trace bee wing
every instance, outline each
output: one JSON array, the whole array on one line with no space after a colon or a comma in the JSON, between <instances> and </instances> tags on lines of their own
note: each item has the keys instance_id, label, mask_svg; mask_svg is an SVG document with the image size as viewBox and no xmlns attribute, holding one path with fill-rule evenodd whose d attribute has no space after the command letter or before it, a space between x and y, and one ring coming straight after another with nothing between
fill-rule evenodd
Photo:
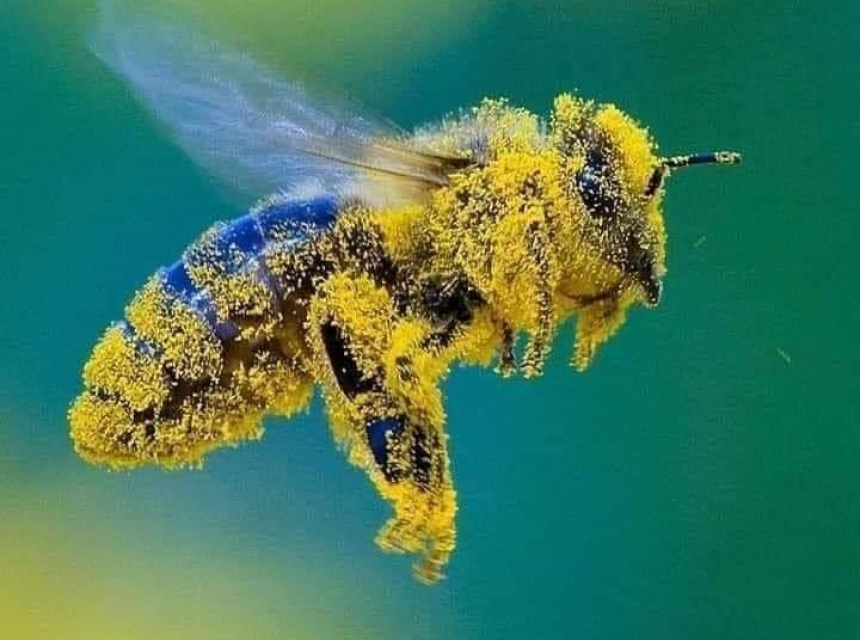
<instances>
[{"instance_id":1,"label":"bee wing","mask_svg":"<svg viewBox=\"0 0 860 640\"><path fill-rule=\"evenodd\" d=\"M99 22L91 41L93 51L131 86L141 100L167 125L178 142L195 161L231 186L250 195L307 188L332 193L355 193L376 204L418 199L430 189L446 183L448 174L466 164L463 159L436 155L412 147L409 138L395 127L315 100L297 84L283 80L260 63L192 31L174 18L167 19L140 3L102 3Z\"/></svg>"}]
</instances>

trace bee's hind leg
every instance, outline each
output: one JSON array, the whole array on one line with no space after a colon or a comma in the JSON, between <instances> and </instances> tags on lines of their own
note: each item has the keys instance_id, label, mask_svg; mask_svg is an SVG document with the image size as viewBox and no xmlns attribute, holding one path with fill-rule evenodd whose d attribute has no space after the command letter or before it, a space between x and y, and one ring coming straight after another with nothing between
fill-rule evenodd
<instances>
[{"instance_id":1,"label":"bee's hind leg","mask_svg":"<svg viewBox=\"0 0 860 640\"><path fill-rule=\"evenodd\" d=\"M414 567L417 578L426 583L434 583L443 576L443 570L455 546L456 531L455 526L456 499L451 480L444 434L425 423L415 422L406 415L372 421L368 426L368 438L375 460L387 483L382 491L392 501L395 512L379 532L376 539L378 545L384 550L401 553L418 553L421 557Z\"/></svg>"},{"instance_id":2,"label":"bee's hind leg","mask_svg":"<svg viewBox=\"0 0 860 640\"><path fill-rule=\"evenodd\" d=\"M320 300L311 320L319 329L313 342L333 433L353 464L364 469L380 494L393 505L394 514L377 535L377 544L387 551L419 554L420 559L415 568L416 577L429 584L439 579L455 545L456 496L453 487L447 450L441 394L435 384L439 374L436 355L427 344L428 328L423 322L403 318L394 322L384 336L362 335L362 328L381 326L338 314L336 300ZM371 293L369 289L363 299L368 300Z\"/></svg>"},{"instance_id":3,"label":"bee's hind leg","mask_svg":"<svg viewBox=\"0 0 860 640\"><path fill-rule=\"evenodd\" d=\"M515 347L516 336L513 328L506 324L501 327L501 342L499 350L499 360L495 371L504 378L508 378L514 375L517 370Z\"/></svg>"}]
</instances>

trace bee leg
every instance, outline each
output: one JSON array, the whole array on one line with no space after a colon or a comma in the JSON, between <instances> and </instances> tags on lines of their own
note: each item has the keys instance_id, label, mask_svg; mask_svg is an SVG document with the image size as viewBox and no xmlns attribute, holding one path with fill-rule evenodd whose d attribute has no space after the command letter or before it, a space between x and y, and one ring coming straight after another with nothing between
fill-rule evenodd
<instances>
[{"instance_id":1,"label":"bee leg","mask_svg":"<svg viewBox=\"0 0 860 640\"><path fill-rule=\"evenodd\" d=\"M455 546L456 531L454 521L456 509L456 498L451 479L444 433L435 426L403 415L372 422L368 427L368 438L376 460L390 486L384 489L390 493L395 513L378 533L376 540L381 549L397 553L418 553L421 559L413 566L416 577L423 582L430 584L439 580Z\"/></svg>"},{"instance_id":2,"label":"bee leg","mask_svg":"<svg viewBox=\"0 0 860 640\"><path fill-rule=\"evenodd\" d=\"M320 299L312 318L319 328L311 342L324 390L333 434L351 462L366 472L381 496L392 504L395 513L377 535L377 543L385 550L420 555L414 574L421 580L431 584L442 577L442 570L455 546L455 527L456 499L449 467L441 395L436 383L438 376L437 353L426 322L401 319L374 340L363 338L361 331L369 326L361 318L333 317L330 311L338 301ZM367 300L372 293L369 289L363 299Z\"/></svg>"},{"instance_id":3,"label":"bee leg","mask_svg":"<svg viewBox=\"0 0 860 640\"><path fill-rule=\"evenodd\" d=\"M547 239L544 231L539 223L535 222L529 226L529 239L528 248L532 258L535 270L536 280L537 329L533 334L524 354L522 367L525 377L535 377L542 374L545 361L548 355L554 324L553 304L550 283L551 268L549 262L547 247Z\"/></svg>"},{"instance_id":4,"label":"bee leg","mask_svg":"<svg viewBox=\"0 0 860 640\"><path fill-rule=\"evenodd\" d=\"M582 371L586 369L593 359L598 348L612 337L622 326L626 318L628 304L618 300L610 299L591 304L579 313L576 330L576 344L571 363L577 370Z\"/></svg>"},{"instance_id":5,"label":"bee leg","mask_svg":"<svg viewBox=\"0 0 860 640\"><path fill-rule=\"evenodd\" d=\"M377 542L381 548L391 551L417 553L421 557L413 569L417 578L426 583L437 582L442 576L442 572L455 546L456 531L455 524L456 502L444 429L445 417L437 381L440 374L434 329L419 321L404 319L393 329L388 350L384 358L384 392L399 409L396 426L389 422L386 431L383 476L395 481L378 489L393 503L394 515L378 533ZM371 447L382 438L374 437L373 426L369 432Z\"/></svg>"},{"instance_id":6,"label":"bee leg","mask_svg":"<svg viewBox=\"0 0 860 640\"><path fill-rule=\"evenodd\" d=\"M322 341L334 376L340 389L347 398L354 399L357 394L367 392L377 386L372 377L364 375L354 357L348 350L343 330L329 319L321 325L320 330Z\"/></svg>"},{"instance_id":7,"label":"bee leg","mask_svg":"<svg viewBox=\"0 0 860 640\"><path fill-rule=\"evenodd\" d=\"M500 375L505 378L510 377L516 373L517 366L514 348L515 348L515 333L510 325L504 324L501 329L502 333L502 339L499 354L499 362L495 370Z\"/></svg>"}]
</instances>

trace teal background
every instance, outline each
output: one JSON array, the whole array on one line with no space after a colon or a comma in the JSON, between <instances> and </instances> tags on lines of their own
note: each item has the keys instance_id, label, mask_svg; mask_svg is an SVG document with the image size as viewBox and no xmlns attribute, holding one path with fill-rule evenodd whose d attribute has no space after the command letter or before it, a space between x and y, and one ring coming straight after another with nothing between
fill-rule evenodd
<instances>
[{"instance_id":1,"label":"teal background","mask_svg":"<svg viewBox=\"0 0 860 640\"><path fill-rule=\"evenodd\" d=\"M447 384L454 471L460 495L460 543L445 583L430 589L411 580L406 559L382 555L371 542L387 511L360 473L345 464L331 443L320 407L290 423L272 422L262 442L214 454L202 472L118 474L87 466L71 450L65 416L91 345L141 283L214 220L240 215L244 204L190 162L123 85L86 50L86 34L96 14L93 0L0 0L0 229L3 354L0 358L0 638L333 638L658 638L860 638L860 495L857 364L858 288L856 164L860 4L855 2L658 0L294 2L182 3L205 27L285 73L334 91L408 127L495 94L543 113L562 89L614 102L649 125L666 153L729 147L746 153L743 167L690 170L671 179L666 207L670 271L659 310L638 310L584 376L567 368L571 331L562 332L546 375L538 381L502 381L487 371L458 369Z\"/></svg>"}]
</instances>

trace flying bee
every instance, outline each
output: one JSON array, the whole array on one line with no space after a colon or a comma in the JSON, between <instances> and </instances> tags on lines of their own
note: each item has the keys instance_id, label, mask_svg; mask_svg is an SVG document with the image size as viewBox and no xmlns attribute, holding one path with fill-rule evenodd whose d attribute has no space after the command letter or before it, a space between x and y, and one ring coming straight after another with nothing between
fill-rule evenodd
<instances>
[{"instance_id":1,"label":"flying bee","mask_svg":"<svg viewBox=\"0 0 860 640\"><path fill-rule=\"evenodd\" d=\"M408 134L315 102L299 87L279 80L262 66L169 22L146 16L129 19L106 7L93 49L171 129L179 143L204 166L241 188L271 193L245 215L208 229L174 264L158 271L126 306L125 319L107 329L84 367L84 390L70 409L71 434L77 451L88 461L122 469L151 464L173 467L196 465L214 448L260 437L265 415L290 416L306 408L316 388L321 389L335 441L394 509L376 539L382 549L418 555L416 577L428 583L438 580L454 548L456 500L448 454L441 382L455 362L495 367L501 375L539 376L559 326L576 317L575 368L585 370L599 348L621 327L632 305L657 306L664 276L666 236L661 208L666 177L678 168L701 163L735 164L739 154L722 152L662 158L648 132L618 108L567 94L556 97L548 120L498 99Z\"/></svg>"}]
</instances>

